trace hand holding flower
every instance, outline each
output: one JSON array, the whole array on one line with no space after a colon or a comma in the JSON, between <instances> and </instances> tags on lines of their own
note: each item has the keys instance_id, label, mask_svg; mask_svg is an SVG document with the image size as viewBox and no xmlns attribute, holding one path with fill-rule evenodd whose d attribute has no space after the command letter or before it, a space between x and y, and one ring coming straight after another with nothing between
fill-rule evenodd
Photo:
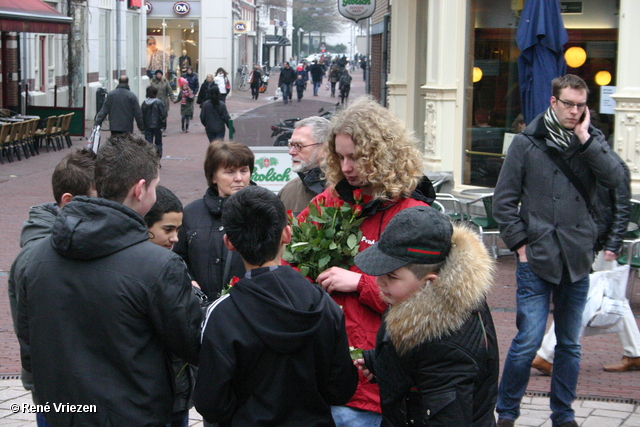
<instances>
[{"instance_id":1,"label":"hand holding flower","mask_svg":"<svg viewBox=\"0 0 640 427\"><path fill-rule=\"evenodd\" d=\"M358 273L338 267L331 267L320 274L316 280L319 285L323 287L327 293L331 294L334 292L341 292L348 293L357 291L358 285L362 274Z\"/></svg>"}]
</instances>

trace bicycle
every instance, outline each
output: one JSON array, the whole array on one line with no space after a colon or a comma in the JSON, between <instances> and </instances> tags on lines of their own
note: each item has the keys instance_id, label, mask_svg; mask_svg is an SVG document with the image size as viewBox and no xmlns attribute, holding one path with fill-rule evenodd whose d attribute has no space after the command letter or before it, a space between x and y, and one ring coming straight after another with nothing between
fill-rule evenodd
<instances>
[{"instance_id":1,"label":"bicycle","mask_svg":"<svg viewBox=\"0 0 640 427\"><path fill-rule=\"evenodd\" d=\"M236 82L236 89L244 92L249 90L250 85L249 79L251 74L248 69L248 65L244 65L239 67L237 71Z\"/></svg>"}]
</instances>

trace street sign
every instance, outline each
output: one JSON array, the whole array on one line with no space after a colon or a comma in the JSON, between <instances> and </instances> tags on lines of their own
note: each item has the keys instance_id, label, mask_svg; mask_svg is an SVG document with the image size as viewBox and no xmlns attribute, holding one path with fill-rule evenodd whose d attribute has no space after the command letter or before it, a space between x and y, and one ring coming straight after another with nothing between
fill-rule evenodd
<instances>
[{"instance_id":1,"label":"street sign","mask_svg":"<svg viewBox=\"0 0 640 427\"><path fill-rule=\"evenodd\" d=\"M144 12L147 14L151 13L151 12L153 9L152 3L148 1L145 1L144 4Z\"/></svg>"},{"instance_id":2,"label":"street sign","mask_svg":"<svg viewBox=\"0 0 640 427\"><path fill-rule=\"evenodd\" d=\"M338 9L341 15L356 22L370 17L374 13L376 6L376 0L338 0Z\"/></svg>"},{"instance_id":3,"label":"street sign","mask_svg":"<svg viewBox=\"0 0 640 427\"><path fill-rule=\"evenodd\" d=\"M173 9L176 14L181 15L185 15L189 13L190 9L190 4L185 1L179 1L174 4Z\"/></svg>"},{"instance_id":4,"label":"street sign","mask_svg":"<svg viewBox=\"0 0 640 427\"><path fill-rule=\"evenodd\" d=\"M248 26L247 21L234 21L234 33L237 34L243 34L247 32L248 28Z\"/></svg>"}]
</instances>

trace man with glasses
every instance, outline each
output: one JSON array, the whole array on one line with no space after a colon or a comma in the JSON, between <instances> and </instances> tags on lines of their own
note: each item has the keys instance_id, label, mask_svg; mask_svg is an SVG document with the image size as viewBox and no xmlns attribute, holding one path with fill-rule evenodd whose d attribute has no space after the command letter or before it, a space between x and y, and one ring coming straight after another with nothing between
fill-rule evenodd
<instances>
[{"instance_id":1,"label":"man with glasses","mask_svg":"<svg viewBox=\"0 0 640 427\"><path fill-rule=\"evenodd\" d=\"M315 116L298 121L288 145L290 154L292 158L292 171L298 174L299 178L295 178L287 183L278 194L287 210L291 210L296 215L304 209L314 197L325 189L325 182L322 178L322 172L319 166L320 162L324 157L324 142L326 138L329 126L329 120L319 116Z\"/></svg>"},{"instance_id":2,"label":"man with glasses","mask_svg":"<svg viewBox=\"0 0 640 427\"><path fill-rule=\"evenodd\" d=\"M608 188L616 188L624 179L623 167L614 157L601 132L592 126L587 102L588 90L585 81L574 75L566 75L552 80L552 95L549 108L534 119L521 134L516 135L505 159L494 193L494 216L499 224L502 238L509 249L517 252L517 333L508 352L498 392L497 411L499 416L498 427L511 427L520 414L520 404L528 383L532 361L544 335L551 300L554 305L554 316L557 341L551 384L550 400L552 426L578 427L571 404L575 400L581 353L579 340L582 315L589 286L589 277L598 231L592 215L592 205L595 201L596 181Z\"/></svg>"}]
</instances>

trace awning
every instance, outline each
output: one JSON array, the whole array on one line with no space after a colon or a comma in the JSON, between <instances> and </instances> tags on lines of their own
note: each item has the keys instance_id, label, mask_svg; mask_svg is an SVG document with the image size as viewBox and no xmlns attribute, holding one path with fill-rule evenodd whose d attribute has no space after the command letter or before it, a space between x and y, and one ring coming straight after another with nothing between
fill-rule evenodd
<instances>
[{"instance_id":1,"label":"awning","mask_svg":"<svg viewBox=\"0 0 640 427\"><path fill-rule=\"evenodd\" d=\"M51 33L69 33L73 19L60 13L55 9L45 3L41 0L0 0L0 30L10 32Z\"/></svg>"},{"instance_id":2,"label":"awning","mask_svg":"<svg viewBox=\"0 0 640 427\"><path fill-rule=\"evenodd\" d=\"M265 35L264 45L271 46L291 46L291 43L289 39L285 37L281 36L273 35Z\"/></svg>"}]
</instances>

